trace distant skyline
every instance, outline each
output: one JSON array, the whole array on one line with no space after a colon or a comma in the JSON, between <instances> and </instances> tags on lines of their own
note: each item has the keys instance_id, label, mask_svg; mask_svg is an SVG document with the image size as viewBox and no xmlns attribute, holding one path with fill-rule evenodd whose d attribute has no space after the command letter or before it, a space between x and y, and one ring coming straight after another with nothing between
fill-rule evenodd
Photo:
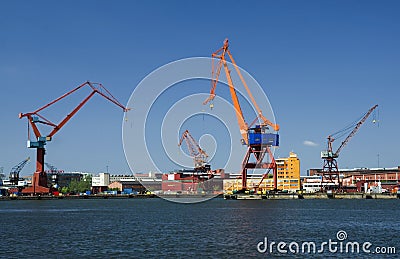
<instances>
[{"instance_id":1,"label":"distant skyline","mask_svg":"<svg viewBox=\"0 0 400 259\"><path fill-rule=\"evenodd\" d=\"M400 18L398 14L400 3L396 1L242 1L227 4L223 1L186 2L182 1L44 1L1 1L0 6L0 90L2 147L0 151L0 165L7 176L12 167L30 155L31 161L21 173L30 176L35 168L36 150L26 148L27 132L27 119L18 119L18 113L32 111L88 80L102 83L122 104L126 105L135 88L148 74L159 67L176 60L193 57L208 57L221 46L224 39L229 37L231 51L237 63L258 81L267 95L280 127L280 146L275 153L277 157L287 157L292 150L301 160L301 175L305 174L307 169L323 167L320 152L326 148L326 137L354 121L375 104L380 104L374 117L380 123L372 123L372 115L341 153L338 162L340 168L371 167L392 167L400 165L398 147L400 143L397 132L400 127L398 97L400 93ZM121 131L126 118L121 109L95 95L47 145L46 161L65 171L83 171L96 173L108 171L113 174L131 173L124 154ZM48 115L58 120L67 114L80 100L79 95L50 111ZM224 97L224 89L218 88L217 95ZM200 90L206 94L209 89L208 83ZM144 172L139 165L133 172ZM156 129L149 134L160 134L160 130Z\"/></svg>"}]
</instances>

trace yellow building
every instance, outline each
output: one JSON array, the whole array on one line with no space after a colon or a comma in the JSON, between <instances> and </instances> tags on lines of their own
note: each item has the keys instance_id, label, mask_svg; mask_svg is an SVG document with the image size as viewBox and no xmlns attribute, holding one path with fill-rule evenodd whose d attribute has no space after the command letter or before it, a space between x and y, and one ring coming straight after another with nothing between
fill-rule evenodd
<instances>
[{"instance_id":1,"label":"yellow building","mask_svg":"<svg viewBox=\"0 0 400 259\"><path fill-rule=\"evenodd\" d=\"M280 158L276 159L278 180L277 178L278 189L283 191L294 192L300 190L300 161L296 154L291 151L289 157L285 158ZM258 187L259 190L274 190L274 185L272 175L270 175L261 182L262 176L258 176L254 177L248 176L247 183L248 188L251 189ZM223 188L226 193L235 191L236 190L240 190L242 181L242 179L225 179L223 182Z\"/></svg>"},{"instance_id":2,"label":"yellow building","mask_svg":"<svg viewBox=\"0 0 400 259\"><path fill-rule=\"evenodd\" d=\"M300 190L300 161L296 154L291 151L288 158L280 158L276 159L277 168L278 182L278 189L291 191L295 191Z\"/></svg>"}]
</instances>

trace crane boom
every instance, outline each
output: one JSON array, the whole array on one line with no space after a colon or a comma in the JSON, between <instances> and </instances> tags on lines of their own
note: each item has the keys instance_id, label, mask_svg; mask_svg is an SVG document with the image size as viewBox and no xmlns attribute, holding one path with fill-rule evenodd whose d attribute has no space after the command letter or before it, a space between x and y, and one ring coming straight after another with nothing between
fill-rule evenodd
<instances>
[{"instance_id":1,"label":"crane boom","mask_svg":"<svg viewBox=\"0 0 400 259\"><path fill-rule=\"evenodd\" d=\"M187 129L182 135L180 140L178 146L182 145L183 140L185 140L189 151L191 156L193 157L195 165L195 168L202 167L204 166L208 157L208 154L202 149L201 148L197 142L192 136Z\"/></svg>"},{"instance_id":2,"label":"crane boom","mask_svg":"<svg viewBox=\"0 0 400 259\"><path fill-rule=\"evenodd\" d=\"M9 177L10 182L16 185L18 184L19 179L19 175L22 170L26 164L30 161L30 157L28 157L13 167L10 172Z\"/></svg>"},{"instance_id":3,"label":"crane boom","mask_svg":"<svg viewBox=\"0 0 400 259\"><path fill-rule=\"evenodd\" d=\"M30 124L37 139L43 137L35 123L41 123L53 127L53 130L47 135L45 140L50 141L53 136L79 111L87 101L97 93L118 106L123 109L126 113L129 109L125 107L120 103L116 99L101 83L94 83L87 81L79 86L56 99L36 110L32 112L28 113L20 113L19 118L27 117ZM38 113L75 92L84 87L85 86L89 86L93 91L67 115L61 122L57 124L52 122ZM105 90L106 94L102 92Z\"/></svg>"},{"instance_id":4,"label":"crane boom","mask_svg":"<svg viewBox=\"0 0 400 259\"><path fill-rule=\"evenodd\" d=\"M348 142L355 134L370 115L373 111L374 109L378 107L378 105L376 105L371 108L370 108L363 118L357 123L355 127L352 131L341 144L335 153L336 156L338 156L340 152L343 148Z\"/></svg>"},{"instance_id":5,"label":"crane boom","mask_svg":"<svg viewBox=\"0 0 400 259\"><path fill-rule=\"evenodd\" d=\"M228 40L229 39L225 39L223 47L222 47L212 54L212 87L210 92L210 96L202 104L206 104L214 99L215 95L215 92L218 81L222 67L223 65L228 82L229 89L238 122L239 128L243 139L247 144L248 140L247 134L248 126L245 121L243 115L236 91L235 87L234 87L233 83L225 56L229 52L228 47L229 47ZM217 57L219 60L217 67L214 66L214 61ZM232 56L228 54L230 58Z\"/></svg>"},{"instance_id":6,"label":"crane boom","mask_svg":"<svg viewBox=\"0 0 400 259\"><path fill-rule=\"evenodd\" d=\"M224 69L228 83L231 96L239 126L240 132L245 143L248 144L248 137L247 132L249 128L248 124L245 122L244 118L233 82L231 77L230 72L226 58L226 54L227 54L237 73L249 97L257 112L258 119L261 119L261 126L271 126L275 131L279 131L279 125L274 123L273 123L264 116L249 88L240 71L240 70L230 52L229 47L229 43L228 39L225 39L223 47L222 47L212 54L212 79L211 83L212 85L209 97L202 104L207 104L215 98L215 92L222 66L224 67ZM216 58L219 59L218 65L215 67L214 61Z\"/></svg>"},{"instance_id":7,"label":"crane boom","mask_svg":"<svg viewBox=\"0 0 400 259\"><path fill-rule=\"evenodd\" d=\"M49 170L50 173L59 174L57 173L62 173L65 171L63 170L59 170L58 168L51 164L46 162L45 164Z\"/></svg>"},{"instance_id":8,"label":"crane boom","mask_svg":"<svg viewBox=\"0 0 400 259\"><path fill-rule=\"evenodd\" d=\"M228 54L236 71L240 78L246 90L246 91L250 98L253 104L257 111L259 117L262 121L261 126L263 126L267 125L273 127L274 131L279 131L279 125L273 123L269 120L263 115L261 110L258 105L249 88L241 73L239 68L236 64L236 63L231 54L229 50L228 49Z\"/></svg>"}]
</instances>

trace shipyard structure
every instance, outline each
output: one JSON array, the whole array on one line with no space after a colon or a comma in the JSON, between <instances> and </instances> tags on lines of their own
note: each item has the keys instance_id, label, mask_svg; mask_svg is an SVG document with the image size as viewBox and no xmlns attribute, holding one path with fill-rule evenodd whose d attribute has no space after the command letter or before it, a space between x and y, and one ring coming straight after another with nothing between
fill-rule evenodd
<instances>
[{"instance_id":1,"label":"shipyard structure","mask_svg":"<svg viewBox=\"0 0 400 259\"><path fill-rule=\"evenodd\" d=\"M92 193L102 193L110 191L110 190L126 194L151 192L157 194L184 194L188 195L205 194L220 194L232 192L240 190L242 184L241 173L228 173L221 169L214 170L211 178L203 179L201 177L209 177L209 174L200 174L192 170L181 169L166 173L153 172L129 175L111 175L107 173L101 173L92 177ZM278 176L278 188L280 191L293 193L301 190L300 173L300 161L296 154L291 152L289 157L276 159ZM274 183L272 173L269 177L265 178L263 174L249 174L247 181L249 189L257 185L260 191L266 192L274 189Z\"/></svg>"},{"instance_id":2,"label":"shipyard structure","mask_svg":"<svg viewBox=\"0 0 400 259\"><path fill-rule=\"evenodd\" d=\"M102 173L92 177L92 193L103 193L111 190L126 194L151 192L157 194L230 194L234 193L242 187L241 182L240 173L227 173L223 170L219 169L218 173L211 179L203 181L193 175L192 171L179 170L168 173L153 172L129 175L111 175L107 173ZM395 193L399 190L400 176L400 166L391 168L370 168L340 169L340 192L346 192L373 193ZM286 193L294 193L298 192L307 193L314 193L323 191L327 184L332 188L338 188L339 184L337 180L332 183L324 183L322 177L323 171L320 169L311 169L307 170L307 175L300 175L300 160L296 153L290 152L289 157L279 158L276 159L278 176L278 191ZM274 190L274 185L272 175L266 178L261 174L250 174L246 184L251 188L258 187L258 192L262 194Z\"/></svg>"},{"instance_id":3,"label":"shipyard structure","mask_svg":"<svg viewBox=\"0 0 400 259\"><path fill-rule=\"evenodd\" d=\"M290 151L289 157L283 158L275 158L277 169L277 189L283 192L296 192L301 189L300 174L300 160L296 154ZM249 189L258 189L258 192L264 193L270 191L274 190L274 181L272 173L266 177L261 173L258 174L249 174L247 180L247 185ZM224 179L223 184L223 189L225 193L233 193L241 189L242 184L242 180L239 174L231 174L228 179Z\"/></svg>"},{"instance_id":4,"label":"shipyard structure","mask_svg":"<svg viewBox=\"0 0 400 259\"><path fill-rule=\"evenodd\" d=\"M365 168L343 169L338 169L339 178L329 183L323 182L323 176L324 172L320 169L309 169L307 174L309 175L302 177L302 189L306 192L310 193L319 191L322 189L327 189L325 185L329 185L329 189L337 189L341 192L353 192L376 193L397 193L400 180L400 166L396 167L390 168Z\"/></svg>"}]
</instances>

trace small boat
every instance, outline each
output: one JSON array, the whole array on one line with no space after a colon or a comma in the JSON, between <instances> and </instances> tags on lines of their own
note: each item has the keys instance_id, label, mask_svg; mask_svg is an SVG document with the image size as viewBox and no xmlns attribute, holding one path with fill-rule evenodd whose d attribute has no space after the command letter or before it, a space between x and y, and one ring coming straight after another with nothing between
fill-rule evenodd
<instances>
[{"instance_id":1,"label":"small boat","mask_svg":"<svg viewBox=\"0 0 400 259\"><path fill-rule=\"evenodd\" d=\"M260 195L244 194L242 195L237 195L236 198L238 200L261 200L262 198L262 196Z\"/></svg>"}]
</instances>

